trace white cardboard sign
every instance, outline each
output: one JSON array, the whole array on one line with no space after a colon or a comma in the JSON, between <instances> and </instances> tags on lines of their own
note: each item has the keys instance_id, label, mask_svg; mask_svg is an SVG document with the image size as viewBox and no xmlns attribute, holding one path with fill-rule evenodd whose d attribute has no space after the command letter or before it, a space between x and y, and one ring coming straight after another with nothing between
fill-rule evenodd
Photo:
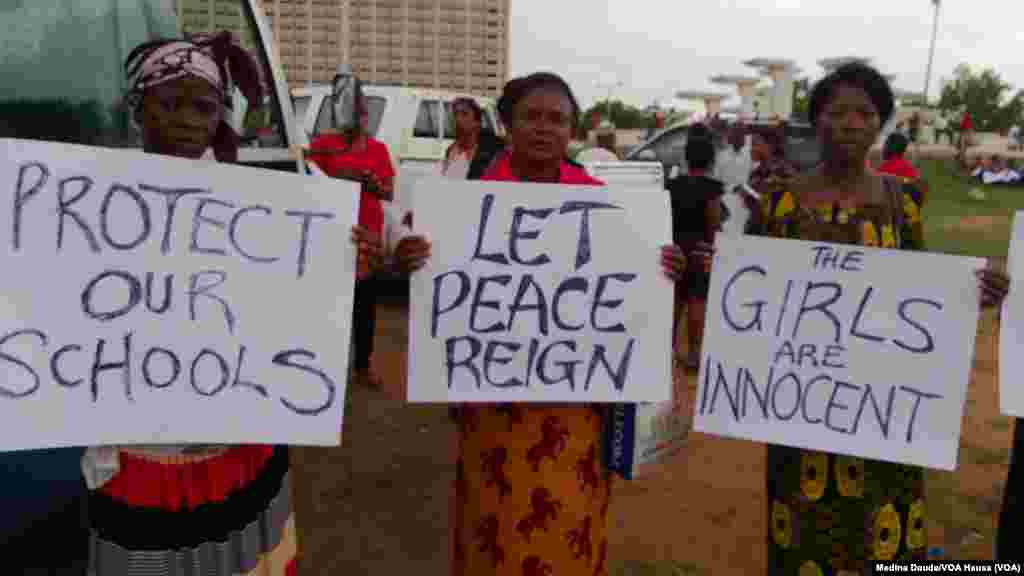
<instances>
[{"instance_id":1,"label":"white cardboard sign","mask_svg":"<svg viewBox=\"0 0 1024 576\"><path fill-rule=\"evenodd\" d=\"M1000 409L1001 413L1018 418L1024 417L1024 382L1021 377L1024 366L1024 327L1024 290L1018 281L1012 281L1008 295L1004 300L1001 315L999 342L999 383ZM1007 268L1012 280L1024 269L1024 212L1018 211L1014 217L1008 257Z\"/></svg>"},{"instance_id":2,"label":"white cardboard sign","mask_svg":"<svg viewBox=\"0 0 1024 576\"><path fill-rule=\"evenodd\" d=\"M671 352L672 285L661 270L660 247L671 242L668 198L662 189L457 181L429 179L418 182L413 193L415 223L432 241L432 258L411 280L409 397L410 402L661 402L671 398Z\"/></svg>"},{"instance_id":3,"label":"white cardboard sign","mask_svg":"<svg viewBox=\"0 0 1024 576\"><path fill-rule=\"evenodd\" d=\"M709 294L693 429L717 435L948 470L956 468L961 419L972 361L979 309L979 291L974 271L984 266L983 259L757 237L719 237Z\"/></svg>"},{"instance_id":4,"label":"white cardboard sign","mask_svg":"<svg viewBox=\"0 0 1024 576\"><path fill-rule=\"evenodd\" d=\"M358 207L357 185L333 180L127 151L18 140L0 140L0 188L7 199L0 222L2 275L0 289L0 451L52 447L120 444L235 443L338 445L344 403L355 258L349 235Z\"/></svg>"}]
</instances>

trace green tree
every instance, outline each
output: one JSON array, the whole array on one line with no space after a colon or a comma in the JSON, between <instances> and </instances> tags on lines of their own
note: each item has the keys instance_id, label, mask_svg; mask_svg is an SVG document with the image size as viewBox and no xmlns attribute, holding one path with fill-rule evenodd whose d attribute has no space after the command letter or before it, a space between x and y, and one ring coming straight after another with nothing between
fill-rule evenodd
<instances>
[{"instance_id":1,"label":"green tree","mask_svg":"<svg viewBox=\"0 0 1024 576\"><path fill-rule=\"evenodd\" d=\"M584 138L591 128L592 119L595 114L600 116L603 120L609 120L618 129L647 129L655 127L656 119L652 112L629 105L619 100L605 100L597 102L583 113L581 118L580 135Z\"/></svg>"},{"instance_id":2,"label":"green tree","mask_svg":"<svg viewBox=\"0 0 1024 576\"><path fill-rule=\"evenodd\" d=\"M959 112L966 109L971 116L975 129L980 132L1003 132L1020 121L1024 113L1024 91L1013 91L1013 86L1003 80L1000 74L991 68L987 68L977 71L965 64L960 64L954 71L953 78L946 83L942 90L938 106L943 112Z\"/></svg>"},{"instance_id":3,"label":"green tree","mask_svg":"<svg viewBox=\"0 0 1024 576\"><path fill-rule=\"evenodd\" d=\"M811 88L809 79L806 77L795 79L794 86L793 96L792 117L795 119L808 120L809 112L809 103Z\"/></svg>"}]
</instances>

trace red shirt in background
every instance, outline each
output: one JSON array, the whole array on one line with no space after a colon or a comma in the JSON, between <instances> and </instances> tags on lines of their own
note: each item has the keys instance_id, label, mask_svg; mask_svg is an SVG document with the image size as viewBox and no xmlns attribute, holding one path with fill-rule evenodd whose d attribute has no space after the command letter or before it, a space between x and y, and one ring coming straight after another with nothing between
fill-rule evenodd
<instances>
[{"instance_id":1,"label":"red shirt in background","mask_svg":"<svg viewBox=\"0 0 1024 576\"><path fill-rule=\"evenodd\" d=\"M973 129L973 124L971 119L970 114L965 112L960 125L960 131L968 131Z\"/></svg>"},{"instance_id":2,"label":"red shirt in background","mask_svg":"<svg viewBox=\"0 0 1024 576\"><path fill-rule=\"evenodd\" d=\"M918 179L920 175L918 170L908 161L903 156L894 156L882 163L879 167L877 171L881 173L914 180Z\"/></svg>"},{"instance_id":3,"label":"red shirt in background","mask_svg":"<svg viewBox=\"0 0 1024 576\"><path fill-rule=\"evenodd\" d=\"M396 176L386 144L367 136L365 149L351 150L341 154L333 154L315 155L311 157L312 161L329 176L335 176L343 170L368 171L384 182ZM364 190L361 193L358 220L359 225L380 236L383 232L383 209L380 198ZM311 150L343 150L347 148L346 138L339 134L327 134L316 137L310 145Z\"/></svg>"}]
</instances>

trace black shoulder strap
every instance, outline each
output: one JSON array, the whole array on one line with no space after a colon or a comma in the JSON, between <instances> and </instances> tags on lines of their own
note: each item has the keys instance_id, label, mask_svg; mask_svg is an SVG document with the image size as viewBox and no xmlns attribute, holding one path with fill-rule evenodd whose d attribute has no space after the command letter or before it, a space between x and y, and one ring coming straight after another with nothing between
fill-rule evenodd
<instances>
[{"instance_id":1,"label":"black shoulder strap","mask_svg":"<svg viewBox=\"0 0 1024 576\"><path fill-rule=\"evenodd\" d=\"M881 177L882 186L887 198L892 215L894 232L897 246L903 248L902 235L905 217L902 194L902 183L893 178Z\"/></svg>"}]
</instances>

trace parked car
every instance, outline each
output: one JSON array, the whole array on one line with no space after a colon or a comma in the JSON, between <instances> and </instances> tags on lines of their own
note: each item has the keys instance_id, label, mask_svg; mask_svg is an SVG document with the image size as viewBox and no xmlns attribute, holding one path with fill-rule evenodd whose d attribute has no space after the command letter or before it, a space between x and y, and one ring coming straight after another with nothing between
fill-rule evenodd
<instances>
[{"instance_id":1,"label":"parked car","mask_svg":"<svg viewBox=\"0 0 1024 576\"><path fill-rule=\"evenodd\" d=\"M680 123L669 127L656 134L651 138L638 146L624 157L625 161L659 162L662 166L664 174L668 177L675 173L683 173L687 170L684 155L686 141L690 123ZM784 124L785 141L785 157L800 170L809 169L818 163L820 158L820 148L817 141L814 128L810 124L802 122L788 122ZM777 129L778 124L773 122L754 122L746 124L753 132L764 132Z\"/></svg>"}]
</instances>

